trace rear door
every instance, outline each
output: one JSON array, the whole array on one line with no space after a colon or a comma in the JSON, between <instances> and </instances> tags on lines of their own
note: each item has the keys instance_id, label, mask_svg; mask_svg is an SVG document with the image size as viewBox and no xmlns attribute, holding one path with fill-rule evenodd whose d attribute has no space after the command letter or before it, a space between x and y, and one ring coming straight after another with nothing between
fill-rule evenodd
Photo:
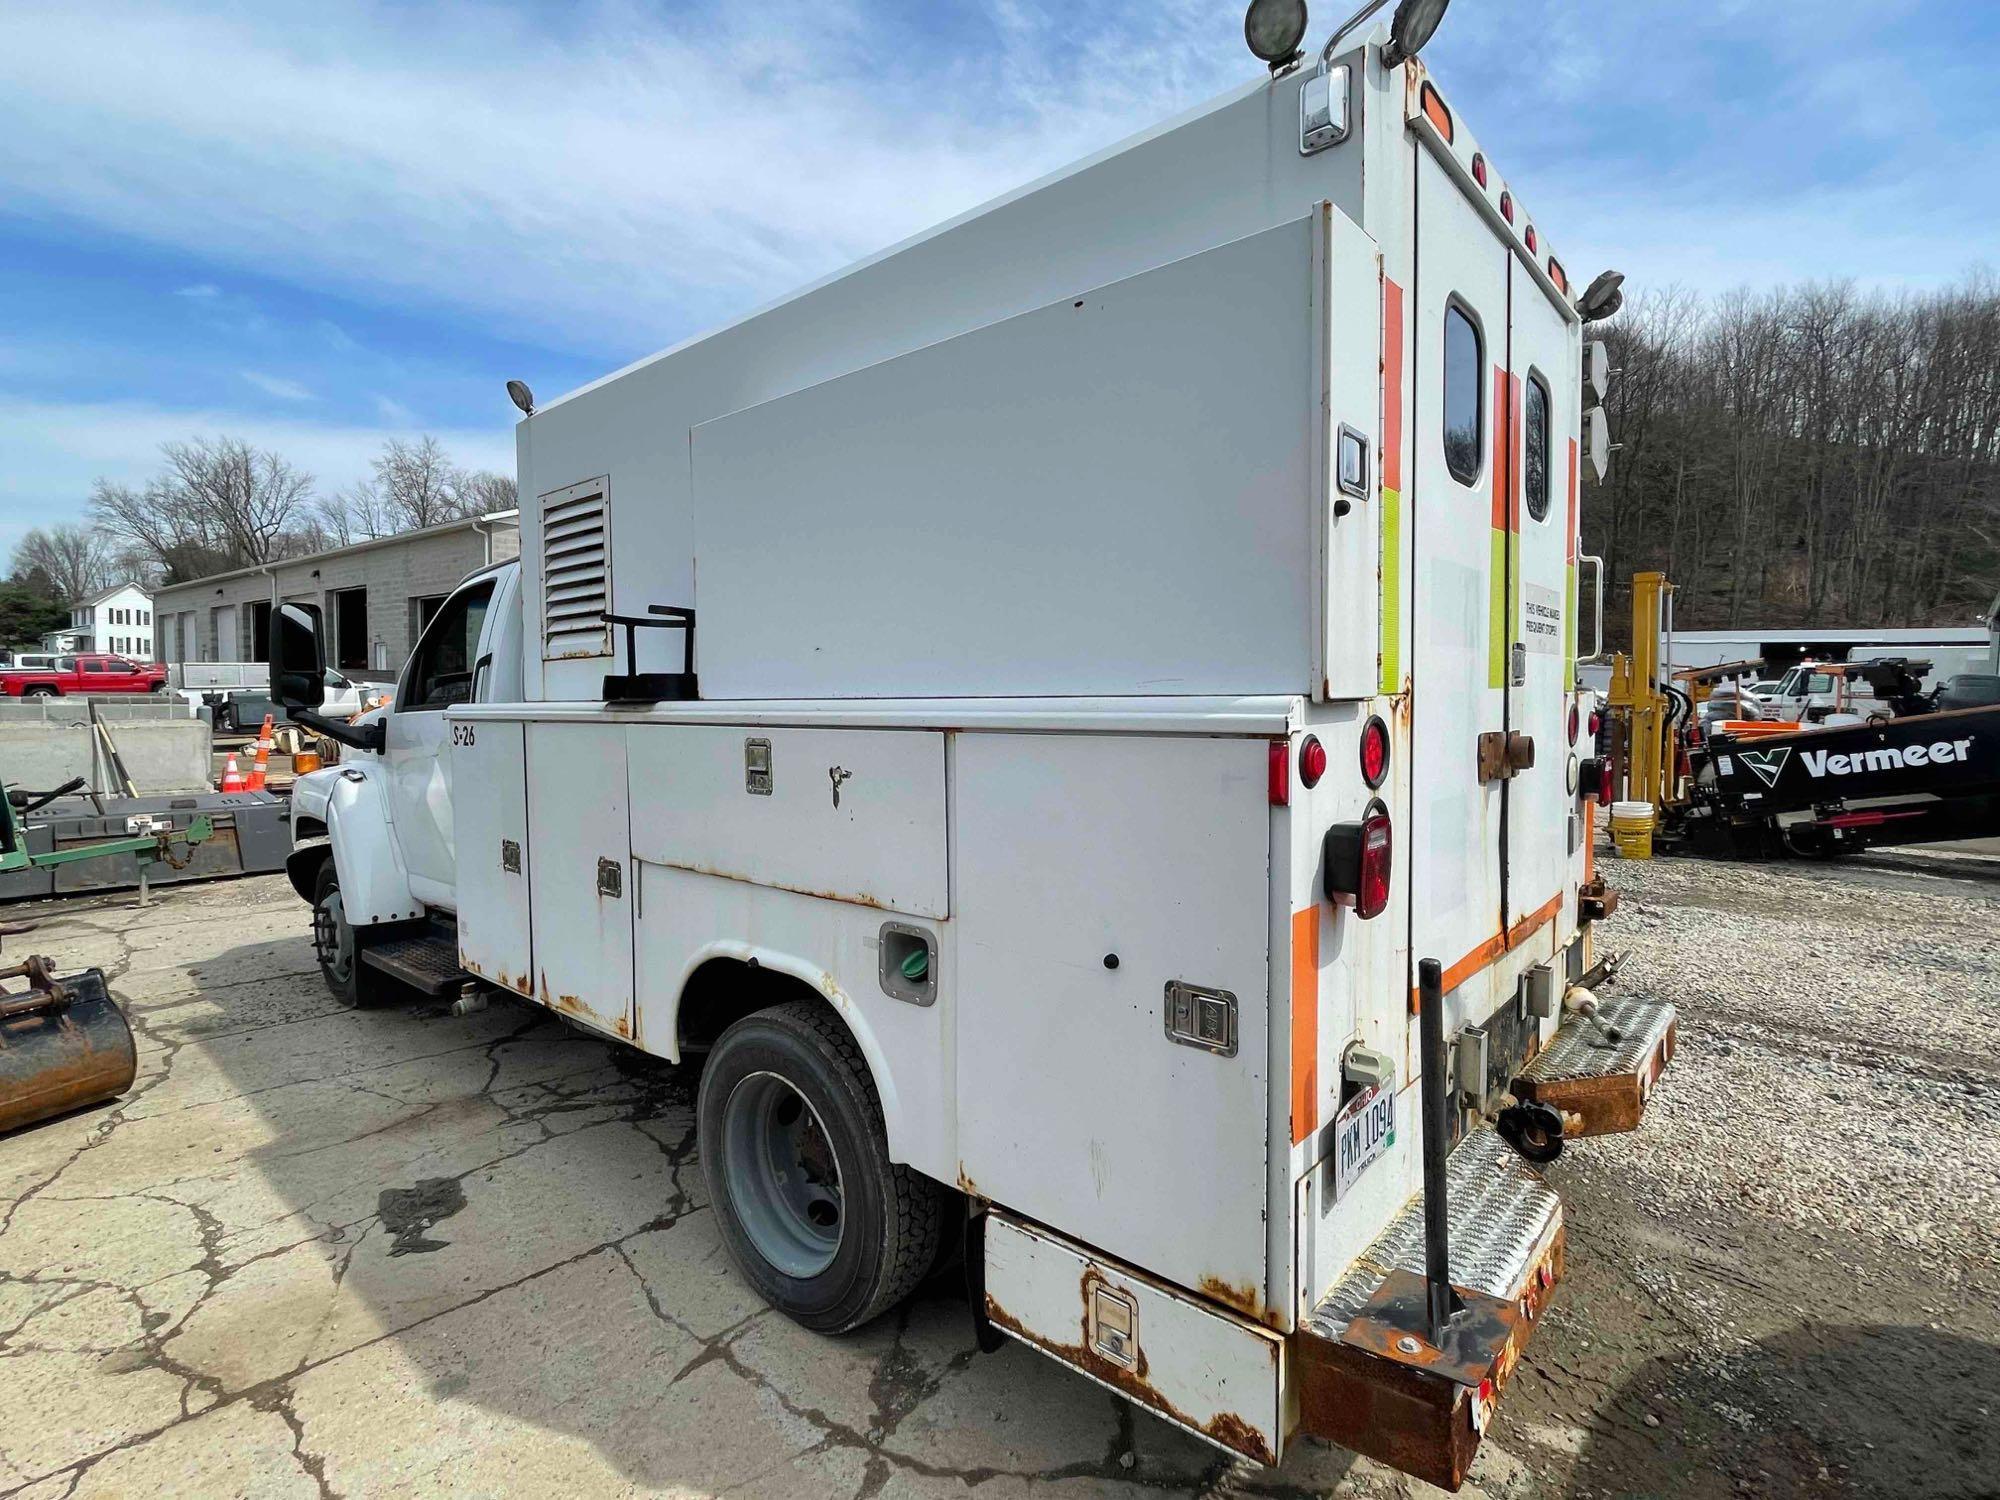
<instances>
[{"instance_id":1,"label":"rear door","mask_svg":"<svg viewBox=\"0 0 2000 1500\"><path fill-rule=\"evenodd\" d=\"M1505 731L1508 696L1508 568L1510 489L1502 407L1509 390L1507 359L1509 254L1426 147L1415 142L1417 271L1412 292L1412 483L1405 501L1413 533L1412 915L1412 957L1437 959L1445 967L1447 992L1477 972L1500 950L1506 917L1502 840L1502 783L1480 778L1479 735ZM1482 1020L1486 1009L1470 996L1452 1014Z\"/></svg>"},{"instance_id":2,"label":"rear door","mask_svg":"<svg viewBox=\"0 0 2000 1500\"><path fill-rule=\"evenodd\" d=\"M1572 598L1575 450L1570 435L1576 430L1580 393L1575 377L1574 330L1518 257L1508 255L1510 317L1508 402L1512 492L1508 513L1509 617L1511 636L1509 729L1534 741L1534 764L1505 783L1507 835L1506 888L1509 928L1555 915L1568 857L1567 725L1568 619Z\"/></svg>"}]
</instances>

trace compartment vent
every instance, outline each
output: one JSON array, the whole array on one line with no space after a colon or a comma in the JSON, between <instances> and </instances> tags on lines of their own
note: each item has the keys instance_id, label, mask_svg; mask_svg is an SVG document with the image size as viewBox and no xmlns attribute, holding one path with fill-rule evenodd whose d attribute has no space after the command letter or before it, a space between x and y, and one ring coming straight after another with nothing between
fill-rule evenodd
<instances>
[{"instance_id":1,"label":"compartment vent","mask_svg":"<svg viewBox=\"0 0 2000 1500\"><path fill-rule=\"evenodd\" d=\"M556 491L542 497L542 624L544 660L605 657L612 654L611 630L603 616L610 607L609 524L606 482L598 480Z\"/></svg>"}]
</instances>

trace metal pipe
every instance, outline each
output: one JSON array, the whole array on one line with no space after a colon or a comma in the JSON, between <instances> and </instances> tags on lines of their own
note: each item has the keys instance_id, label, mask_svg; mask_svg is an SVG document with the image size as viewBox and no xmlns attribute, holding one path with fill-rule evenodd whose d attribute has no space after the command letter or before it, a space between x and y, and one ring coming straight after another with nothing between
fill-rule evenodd
<instances>
[{"instance_id":1,"label":"metal pipe","mask_svg":"<svg viewBox=\"0 0 2000 1500\"><path fill-rule=\"evenodd\" d=\"M1319 66L1323 69L1328 66L1338 44L1348 32L1383 8L1389 0L1368 0L1352 16L1335 28L1319 54Z\"/></svg>"},{"instance_id":2,"label":"metal pipe","mask_svg":"<svg viewBox=\"0 0 2000 1500\"><path fill-rule=\"evenodd\" d=\"M1448 1103L1443 1025L1442 968L1438 960L1425 958L1419 962L1419 1002L1423 1138L1424 1214L1428 1321L1432 1345L1440 1345L1447 1325L1463 1305L1451 1285L1449 1259L1449 1215L1446 1178L1448 1147Z\"/></svg>"}]
</instances>

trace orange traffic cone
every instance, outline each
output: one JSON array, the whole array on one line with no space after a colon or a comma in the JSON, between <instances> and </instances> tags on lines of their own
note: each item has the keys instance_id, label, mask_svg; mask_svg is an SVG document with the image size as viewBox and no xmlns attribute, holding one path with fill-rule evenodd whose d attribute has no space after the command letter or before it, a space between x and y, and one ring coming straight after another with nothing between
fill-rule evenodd
<instances>
[{"instance_id":1,"label":"orange traffic cone","mask_svg":"<svg viewBox=\"0 0 2000 1500\"><path fill-rule=\"evenodd\" d=\"M246 791L246 782L233 752L228 757L220 789L225 793Z\"/></svg>"},{"instance_id":2,"label":"orange traffic cone","mask_svg":"<svg viewBox=\"0 0 2000 1500\"><path fill-rule=\"evenodd\" d=\"M270 753L274 746L274 716L267 713L256 741L253 765L244 789L248 791L259 791L265 788Z\"/></svg>"}]
</instances>

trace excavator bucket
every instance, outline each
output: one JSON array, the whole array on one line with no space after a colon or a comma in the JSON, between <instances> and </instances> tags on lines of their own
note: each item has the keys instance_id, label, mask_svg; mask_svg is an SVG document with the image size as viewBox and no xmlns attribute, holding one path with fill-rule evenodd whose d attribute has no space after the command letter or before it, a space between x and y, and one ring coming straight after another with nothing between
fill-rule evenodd
<instances>
[{"instance_id":1,"label":"excavator bucket","mask_svg":"<svg viewBox=\"0 0 2000 1500\"><path fill-rule=\"evenodd\" d=\"M25 977L31 986L25 991L0 994L0 1134L117 1096L130 1087L136 1075L136 1049L131 1029L108 990L102 971L94 968L58 980L49 974L46 960L31 957L24 964L0 972L0 977Z\"/></svg>"}]
</instances>

